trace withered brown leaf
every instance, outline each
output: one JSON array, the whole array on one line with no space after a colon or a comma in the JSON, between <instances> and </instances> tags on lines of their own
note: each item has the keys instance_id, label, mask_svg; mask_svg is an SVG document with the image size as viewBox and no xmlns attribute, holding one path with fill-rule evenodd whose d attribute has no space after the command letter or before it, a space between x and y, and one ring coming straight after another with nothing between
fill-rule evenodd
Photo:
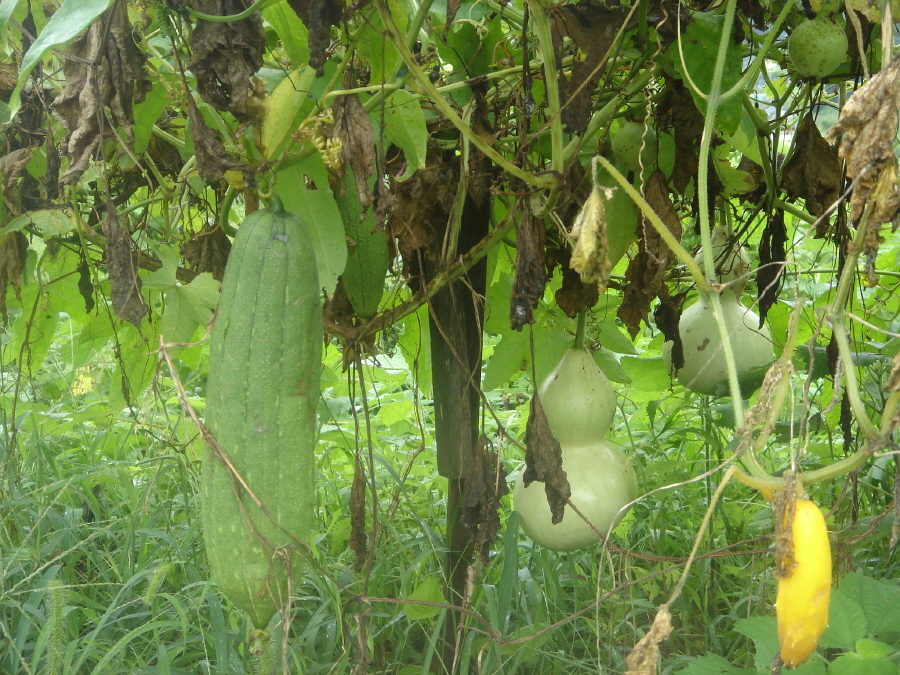
<instances>
[{"instance_id":1,"label":"withered brown leaf","mask_svg":"<svg viewBox=\"0 0 900 675\"><path fill-rule=\"evenodd\" d=\"M538 393L535 391L530 404L530 412L526 428L525 440L526 450L526 468L523 474L523 480L526 487L536 480L543 482L552 516L552 524L558 524L563 520L566 502L571 495L571 489L562 465L562 451L559 443L552 433Z\"/></svg>"},{"instance_id":2,"label":"withered brown leaf","mask_svg":"<svg viewBox=\"0 0 900 675\"><path fill-rule=\"evenodd\" d=\"M472 461L466 466L465 483L460 521L470 531L474 550L478 552L483 562L487 565L490 549L501 527L499 512L500 504L498 500L509 492L505 473L500 465L498 453L490 448L486 437L482 434L474 449Z\"/></svg>"},{"instance_id":3,"label":"withered brown leaf","mask_svg":"<svg viewBox=\"0 0 900 675\"><path fill-rule=\"evenodd\" d=\"M96 20L67 50L72 58L66 59L63 68L66 85L52 105L53 112L67 130L67 136L63 144L66 153L71 156L71 163L59 180L60 185L73 185L87 168L93 154L110 131L104 119L104 108L108 108L112 125L121 127L127 144L133 141L133 123L132 104L142 102L151 84L144 71L146 57L134 41L133 28L128 19L126 3L116 2Z\"/></svg>"},{"instance_id":4,"label":"withered brown leaf","mask_svg":"<svg viewBox=\"0 0 900 675\"><path fill-rule=\"evenodd\" d=\"M627 284L625 288L623 301L617 312L618 317L624 322L633 338L637 336L642 321L646 322L649 315L651 302L660 292L663 286L665 273L676 258L668 246L653 226L642 217L639 229L639 252L630 262L626 272ZM651 175L646 184L645 197L647 201L673 235L680 241L682 233L681 224L669 195L664 174L658 170Z\"/></svg>"},{"instance_id":5,"label":"withered brown leaf","mask_svg":"<svg viewBox=\"0 0 900 675\"><path fill-rule=\"evenodd\" d=\"M656 675L658 662L660 654L659 649L659 644L668 638L672 631L671 615L667 605L663 605L659 610L650 629L646 635L638 641L631 653L626 658L627 670L625 675Z\"/></svg>"},{"instance_id":6,"label":"withered brown leaf","mask_svg":"<svg viewBox=\"0 0 900 675\"><path fill-rule=\"evenodd\" d=\"M11 284L17 299L21 302L20 291L23 271L27 256L28 242L24 234L18 231L0 237L0 316L5 324L8 320L6 299L8 288Z\"/></svg>"},{"instance_id":7,"label":"withered brown leaf","mask_svg":"<svg viewBox=\"0 0 900 675\"><path fill-rule=\"evenodd\" d=\"M594 185L588 198L577 215L572 227L571 236L575 243L569 264L571 268L578 272L583 282L588 283L597 282L599 286L598 292L603 293L606 289L611 271L605 210L605 203L611 199L614 189Z\"/></svg>"},{"instance_id":8,"label":"withered brown leaf","mask_svg":"<svg viewBox=\"0 0 900 675\"><path fill-rule=\"evenodd\" d=\"M663 333L666 342L673 342L671 354L672 371L675 372L684 367L684 351L679 328L682 305L688 292L681 293L675 296L670 295L667 288L664 284L659 293L659 303L654 311L654 321L658 329Z\"/></svg>"},{"instance_id":9,"label":"withered brown leaf","mask_svg":"<svg viewBox=\"0 0 900 675\"><path fill-rule=\"evenodd\" d=\"M104 255L110 282L110 293L113 312L121 319L139 327L143 317L149 311L141 293L142 282L138 274L135 258L131 248L131 237L126 227L121 224L115 211L114 205L108 200L106 218L102 227L107 242Z\"/></svg>"},{"instance_id":10,"label":"withered brown leaf","mask_svg":"<svg viewBox=\"0 0 900 675\"><path fill-rule=\"evenodd\" d=\"M324 76L324 66L327 49L330 43L330 26L339 25L343 14L344 4L338 0L288 0L288 4L303 22L308 29L309 65L315 70L318 77Z\"/></svg>"},{"instance_id":11,"label":"withered brown leaf","mask_svg":"<svg viewBox=\"0 0 900 675\"><path fill-rule=\"evenodd\" d=\"M202 179L208 182L215 182L223 179L227 170L239 171L243 174L245 183L250 186L255 185L255 179L249 166L229 156L225 148L219 133L207 126L192 96L188 93L187 100L187 105L191 137L194 147L198 173Z\"/></svg>"},{"instance_id":12,"label":"withered brown leaf","mask_svg":"<svg viewBox=\"0 0 900 675\"><path fill-rule=\"evenodd\" d=\"M16 188L19 184L19 180L32 156L32 147L25 147L14 151L0 158L0 169L2 192L5 208L13 215L21 215L23 211Z\"/></svg>"},{"instance_id":13,"label":"withered brown leaf","mask_svg":"<svg viewBox=\"0 0 900 675\"><path fill-rule=\"evenodd\" d=\"M801 198L805 200L806 211L815 216L819 216L839 197L841 186L841 165L834 149L821 135L811 113L805 116L797 131L794 149L783 170L783 185L786 192L792 199Z\"/></svg>"},{"instance_id":14,"label":"withered brown leaf","mask_svg":"<svg viewBox=\"0 0 900 675\"><path fill-rule=\"evenodd\" d=\"M190 240L181 246L181 253L190 268L199 273L210 272L215 279L221 281L223 277L225 268L231 248L231 242L217 223L204 225L200 232L193 234Z\"/></svg>"},{"instance_id":15,"label":"withered brown leaf","mask_svg":"<svg viewBox=\"0 0 900 675\"><path fill-rule=\"evenodd\" d=\"M341 96L332 106L334 124L332 128L332 138L341 139L341 161L343 166L349 166L353 171L356 187L363 209L367 209L373 202L373 195L369 185L369 179L376 171L375 138L371 122L357 95ZM344 86L351 88L356 85L349 80Z\"/></svg>"},{"instance_id":16,"label":"withered brown leaf","mask_svg":"<svg viewBox=\"0 0 900 675\"><path fill-rule=\"evenodd\" d=\"M349 500L349 506L351 529L349 540L349 545L356 558L355 567L357 571L362 570L366 563L368 556L368 539L366 529L366 477L363 465L358 456L355 461L354 473Z\"/></svg>"},{"instance_id":17,"label":"withered brown leaf","mask_svg":"<svg viewBox=\"0 0 900 675\"><path fill-rule=\"evenodd\" d=\"M190 46L192 55L188 65L197 82L197 90L203 100L218 110L230 112L240 122L252 121L259 113L256 100L251 95L251 78L263 65L263 54L266 43L266 36L261 17L257 11L240 21L218 22L199 20L192 33ZM212 15L223 16L236 14L246 10L253 0L193 0L194 9Z\"/></svg>"},{"instance_id":18,"label":"withered brown leaf","mask_svg":"<svg viewBox=\"0 0 900 675\"><path fill-rule=\"evenodd\" d=\"M529 208L522 208L521 218L515 222L516 244L515 278L510 303L510 323L513 330L521 330L523 326L534 322L532 311L537 305L543 295L546 278L544 259L544 247L546 232L542 219L535 219Z\"/></svg>"},{"instance_id":19,"label":"withered brown leaf","mask_svg":"<svg viewBox=\"0 0 900 675\"><path fill-rule=\"evenodd\" d=\"M762 328L768 312L771 307L777 300L781 286L786 258L787 230L784 221L784 216L782 210L777 210L768 220L762 234L758 250L760 261L756 276L758 299L759 327Z\"/></svg>"},{"instance_id":20,"label":"withered brown leaf","mask_svg":"<svg viewBox=\"0 0 900 675\"><path fill-rule=\"evenodd\" d=\"M832 142L842 136L838 155L846 160L846 176L856 182L850 201L852 222L859 222L865 207L869 206L869 225L876 227L886 222L896 222L900 216L900 192L897 188L897 159L893 146L900 118L900 54L880 72L874 76L852 95L842 110L838 121L827 133L826 140Z\"/></svg>"}]
</instances>

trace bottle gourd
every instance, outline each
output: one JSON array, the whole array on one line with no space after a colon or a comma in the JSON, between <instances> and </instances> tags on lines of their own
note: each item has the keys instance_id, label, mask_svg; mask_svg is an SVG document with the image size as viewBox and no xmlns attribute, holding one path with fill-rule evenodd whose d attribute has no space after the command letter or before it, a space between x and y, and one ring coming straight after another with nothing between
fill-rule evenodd
<instances>
[{"instance_id":1,"label":"bottle gourd","mask_svg":"<svg viewBox=\"0 0 900 675\"><path fill-rule=\"evenodd\" d=\"M287 604L292 583L296 581L302 565L302 546L313 524L314 466L322 343L321 299L312 242L303 222L285 210L276 196L267 207L246 217L237 234L224 275L218 313L210 338L210 369L207 387L206 424L234 469L211 447L204 453L201 490L204 539L213 576L222 592L249 614L256 629L264 629L276 611Z\"/></svg>"},{"instance_id":2,"label":"bottle gourd","mask_svg":"<svg viewBox=\"0 0 900 675\"><path fill-rule=\"evenodd\" d=\"M611 423L615 412L615 393L589 352L583 349L573 348L567 351L558 365L539 388L539 395L551 431L561 445L563 466L571 488L571 501L600 533L607 534L624 515L620 510L637 496L637 480L629 460L619 449L603 438ZM562 522L554 525L542 482L534 481L526 488L521 474L514 489L514 505L522 520L522 526L527 535L539 545L555 550L565 551L584 547L598 542L597 534L575 513L567 507Z\"/></svg>"}]
</instances>

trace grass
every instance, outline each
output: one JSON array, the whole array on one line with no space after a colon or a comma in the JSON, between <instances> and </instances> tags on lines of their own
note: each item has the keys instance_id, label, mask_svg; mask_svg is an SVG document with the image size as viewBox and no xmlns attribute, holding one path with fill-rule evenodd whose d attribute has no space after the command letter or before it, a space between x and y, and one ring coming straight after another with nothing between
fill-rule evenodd
<instances>
[{"instance_id":1,"label":"grass","mask_svg":"<svg viewBox=\"0 0 900 675\"><path fill-rule=\"evenodd\" d=\"M248 651L248 623L209 579L198 515L199 440L177 404L167 372L161 372L132 410L109 419L101 396L113 370L109 357L95 353L90 371L66 361L66 349L55 349L35 380L20 381L15 445L5 416L2 457L6 474L0 506L0 670L4 675L241 674L260 669ZM648 396L636 391L609 436L632 451L645 496L617 530L616 545L637 555L598 547L561 555L535 546L520 533L508 499L504 500L503 528L486 565L479 565L470 609L459 655L459 673L622 673L626 656L650 625L659 605L669 599L720 474L690 481L719 463L727 440L717 411L676 391ZM368 368L378 506L377 539L369 576L357 571L349 542L348 502L357 440L349 382L339 371L339 354L331 347L321 414L324 422L319 448L317 522L310 563L296 590L290 631L282 651L279 628L273 625L266 669L286 665L293 673L350 673L365 650L369 673L429 673L436 664L445 611L435 607L406 612L397 599L441 600L439 588L446 504L445 480L436 477L427 402L395 358ZM696 561L684 591L672 607L677 629L663 645L663 673L680 672L696 655L720 654L739 667L753 667L754 643L734 628L741 619L771 615L774 587L766 550L772 525L768 506L754 493L736 483L727 489L700 544L699 555L723 553L729 544L747 542L728 554ZM853 566L877 576L894 575L896 564L889 558L884 523L850 551ZM525 382L488 394L502 424L517 438L523 434ZM859 514L881 513L890 504L890 479L883 468L858 477ZM839 504L834 529L850 521L841 483L819 487L813 495L823 505ZM179 375L202 409L203 372L184 367ZM827 462L842 451L825 430L816 439L820 453L809 462ZM522 464L521 452L510 444L498 448L511 480ZM9 416L16 382L13 370L2 372L3 414ZM772 444L772 465L787 461L787 444ZM486 421L486 433L496 439L494 421Z\"/></svg>"}]
</instances>

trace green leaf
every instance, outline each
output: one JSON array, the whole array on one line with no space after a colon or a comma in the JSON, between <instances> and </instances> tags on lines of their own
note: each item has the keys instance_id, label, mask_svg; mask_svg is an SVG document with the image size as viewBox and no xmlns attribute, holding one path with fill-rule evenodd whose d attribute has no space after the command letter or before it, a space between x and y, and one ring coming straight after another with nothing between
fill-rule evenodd
<instances>
[{"instance_id":1,"label":"green leaf","mask_svg":"<svg viewBox=\"0 0 900 675\"><path fill-rule=\"evenodd\" d=\"M900 590L895 583L889 583L873 579L852 571L845 576L838 591L854 601L862 610L866 618L868 635L875 636L884 633L900 632Z\"/></svg>"},{"instance_id":2,"label":"green leaf","mask_svg":"<svg viewBox=\"0 0 900 675\"><path fill-rule=\"evenodd\" d=\"M675 672L679 675L756 675L757 671L737 668L721 656L712 654L697 657L690 663L681 670Z\"/></svg>"},{"instance_id":3,"label":"green leaf","mask_svg":"<svg viewBox=\"0 0 900 675\"><path fill-rule=\"evenodd\" d=\"M511 330L505 333L489 359L486 367L482 385L482 390L486 392L507 385L515 374L519 373L524 365L530 361L530 346L529 331L525 329L521 331Z\"/></svg>"},{"instance_id":4,"label":"green leaf","mask_svg":"<svg viewBox=\"0 0 900 675\"><path fill-rule=\"evenodd\" d=\"M266 158L271 159L277 156L279 150L293 127L296 116L306 100L312 83L315 77L315 71L308 66L302 66L284 78L264 100L263 107L265 111L261 131L261 139Z\"/></svg>"},{"instance_id":5,"label":"green leaf","mask_svg":"<svg viewBox=\"0 0 900 675\"><path fill-rule=\"evenodd\" d=\"M24 56L20 67L18 81L10 99L10 119L17 114L21 106L21 91L30 73L48 51L71 40L90 25L97 17L109 8L114 0L65 0L61 7L55 12L48 23Z\"/></svg>"},{"instance_id":6,"label":"green leaf","mask_svg":"<svg viewBox=\"0 0 900 675\"><path fill-rule=\"evenodd\" d=\"M446 44L441 41L436 42L441 57L452 64L454 69L453 77L455 81L487 74L493 70L493 61L497 44L504 38L499 15L489 21L478 24L472 21L456 21L451 25Z\"/></svg>"},{"instance_id":7,"label":"green leaf","mask_svg":"<svg viewBox=\"0 0 900 675\"><path fill-rule=\"evenodd\" d=\"M370 83L379 84L389 77L401 60L399 53L386 36L386 31L380 14L373 4L358 13L361 17L363 27L360 33L359 50L365 61L371 68ZM400 0L385 0L397 28L404 34L408 24L407 5Z\"/></svg>"},{"instance_id":8,"label":"green leaf","mask_svg":"<svg viewBox=\"0 0 900 675\"><path fill-rule=\"evenodd\" d=\"M153 126L158 120L165 108L170 103L167 89L159 82L155 80L152 87L142 102L133 106L134 123L133 127L134 139L133 149L136 155L140 155L144 153L148 146Z\"/></svg>"},{"instance_id":9,"label":"green leaf","mask_svg":"<svg viewBox=\"0 0 900 675\"><path fill-rule=\"evenodd\" d=\"M669 388L671 382L665 365L661 357L657 358L641 358L629 356L624 356L620 362L626 374L631 380L630 386L639 390L651 392L663 391Z\"/></svg>"},{"instance_id":10,"label":"green leaf","mask_svg":"<svg viewBox=\"0 0 900 675\"><path fill-rule=\"evenodd\" d=\"M884 658L892 656L898 652L897 648L877 640L867 639L859 639L856 643L856 652L861 656L869 658Z\"/></svg>"},{"instance_id":11,"label":"green leaf","mask_svg":"<svg viewBox=\"0 0 900 675\"><path fill-rule=\"evenodd\" d=\"M440 603L445 602L442 590L442 585L441 578L437 575L432 575L421 582L407 599L429 602ZM403 607L407 618L414 620L421 620L431 618L435 616L441 612L441 608L423 605L404 604Z\"/></svg>"},{"instance_id":12,"label":"green leaf","mask_svg":"<svg viewBox=\"0 0 900 675\"><path fill-rule=\"evenodd\" d=\"M853 653L839 655L829 666L828 671L829 675L898 675L898 665L887 659L866 657Z\"/></svg>"},{"instance_id":13,"label":"green leaf","mask_svg":"<svg viewBox=\"0 0 900 675\"><path fill-rule=\"evenodd\" d=\"M597 338L603 347L615 353L633 355L638 354L632 342L619 327L615 319L611 317L606 317L595 325L594 329L598 334Z\"/></svg>"},{"instance_id":14,"label":"green leaf","mask_svg":"<svg viewBox=\"0 0 900 675\"><path fill-rule=\"evenodd\" d=\"M66 207L62 208L45 209L30 211L12 220L0 230L0 236L5 235L32 225L38 228L45 237L62 236L74 230L75 225L71 208Z\"/></svg>"},{"instance_id":15,"label":"green leaf","mask_svg":"<svg viewBox=\"0 0 900 675\"><path fill-rule=\"evenodd\" d=\"M820 641L820 645L824 648L838 648L844 651L852 651L858 640L866 636L866 618L855 599L840 588L832 593L830 601L828 625Z\"/></svg>"},{"instance_id":16,"label":"green leaf","mask_svg":"<svg viewBox=\"0 0 900 675\"><path fill-rule=\"evenodd\" d=\"M637 213L635 204L627 194L619 187L617 182L606 171L599 171L597 183L602 186L613 188L613 197L605 201L605 213L607 229L608 254L611 265L615 265L627 251L630 246L637 238Z\"/></svg>"},{"instance_id":17,"label":"green leaf","mask_svg":"<svg viewBox=\"0 0 900 675\"><path fill-rule=\"evenodd\" d=\"M756 616L738 620L735 624L735 630L751 639L754 643L755 651L754 662L757 668L768 670L774 656L779 649L775 616Z\"/></svg>"},{"instance_id":18,"label":"green leaf","mask_svg":"<svg viewBox=\"0 0 900 675\"><path fill-rule=\"evenodd\" d=\"M185 286L176 285L165 291L166 304L159 328L163 340L168 343L189 343L198 327L207 325L218 302L219 284L209 273L202 273ZM181 346L173 346L168 349L173 356L177 356L185 347Z\"/></svg>"},{"instance_id":19,"label":"green leaf","mask_svg":"<svg viewBox=\"0 0 900 675\"><path fill-rule=\"evenodd\" d=\"M153 377L157 362L157 354L153 352L158 346L158 339L156 335L145 336L131 324L122 321L118 331L119 352L120 356L116 361L116 367L111 379L108 403L109 409L114 415L125 408L129 401L134 405L136 397L146 389ZM126 401L125 392L129 393Z\"/></svg>"},{"instance_id":20,"label":"green leaf","mask_svg":"<svg viewBox=\"0 0 900 675\"><path fill-rule=\"evenodd\" d=\"M280 2L261 11L263 18L271 25L278 35L291 62L295 68L309 62L308 32L306 27L293 10L289 6L287 2Z\"/></svg>"},{"instance_id":21,"label":"green leaf","mask_svg":"<svg viewBox=\"0 0 900 675\"><path fill-rule=\"evenodd\" d=\"M171 246L160 244L157 248L157 254L162 264L161 268L153 271L142 278L142 289L161 291L169 289L175 286L177 282L176 277L179 258L179 253Z\"/></svg>"},{"instance_id":22,"label":"green leaf","mask_svg":"<svg viewBox=\"0 0 900 675\"><path fill-rule=\"evenodd\" d=\"M307 225L315 251L320 285L330 294L334 290L339 276L346 265L347 251L343 223L328 181L327 171L319 155L315 154L298 164L278 173L274 191L281 199L286 210L295 214ZM311 179L317 189L308 189L305 176Z\"/></svg>"},{"instance_id":23,"label":"green leaf","mask_svg":"<svg viewBox=\"0 0 900 675\"><path fill-rule=\"evenodd\" d=\"M710 91L724 20L722 16L711 12L694 12L691 17L691 21L680 42L684 59L682 63L678 42L672 44L668 51L668 55L672 60L674 67L690 90L696 105L705 116L706 110L706 101L691 87L685 72L685 64L691 81L703 94L708 95ZM743 113L741 96L732 96L731 98L720 102L716 111L715 124L723 132L728 135L734 133L740 125ZM740 47L731 40L727 49L721 83L721 93L725 92L740 80L742 60Z\"/></svg>"},{"instance_id":24,"label":"green leaf","mask_svg":"<svg viewBox=\"0 0 900 675\"><path fill-rule=\"evenodd\" d=\"M424 116L418 98L404 90L396 90L384 104L384 117L385 135L389 141L402 149L407 163L406 170L398 180L404 180L410 177L420 168L425 166L428 136ZM381 110L377 109L369 113L375 130L381 129Z\"/></svg>"},{"instance_id":25,"label":"green leaf","mask_svg":"<svg viewBox=\"0 0 900 675\"><path fill-rule=\"evenodd\" d=\"M613 353L613 352L603 347L593 353L594 359L601 371L612 381L625 384L630 384L631 380Z\"/></svg>"}]
</instances>

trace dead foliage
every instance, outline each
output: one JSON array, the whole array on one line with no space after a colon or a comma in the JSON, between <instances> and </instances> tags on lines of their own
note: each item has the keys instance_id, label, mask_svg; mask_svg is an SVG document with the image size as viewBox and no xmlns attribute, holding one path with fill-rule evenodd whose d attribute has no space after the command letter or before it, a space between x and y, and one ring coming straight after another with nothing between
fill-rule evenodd
<instances>
[{"instance_id":1,"label":"dead foliage","mask_svg":"<svg viewBox=\"0 0 900 675\"><path fill-rule=\"evenodd\" d=\"M756 276L758 300L759 327L762 328L769 310L777 300L781 288L786 260L786 254L787 230L785 225L783 211L777 209L768 220L762 234L758 250L760 262Z\"/></svg>"},{"instance_id":2,"label":"dead foliage","mask_svg":"<svg viewBox=\"0 0 900 675\"><path fill-rule=\"evenodd\" d=\"M110 127L121 127L125 142L130 145L133 141L133 120L132 104L142 102L151 84L144 72L146 58L134 41L133 28L128 20L126 3L116 2L93 23L67 50L71 57L66 59L63 69L66 86L52 104L53 113L68 131L62 146L71 159L70 165L58 180L61 185L73 185L86 169L95 151L110 132ZM105 118L107 108L109 119Z\"/></svg>"},{"instance_id":3,"label":"dead foliage","mask_svg":"<svg viewBox=\"0 0 900 675\"><path fill-rule=\"evenodd\" d=\"M460 521L471 533L472 546L486 565L491 546L494 542L501 527L499 511L501 498L509 492L505 473L500 465L498 453L489 446L487 438L483 434L475 446L472 459L467 466L464 481L465 488L462 500L462 510Z\"/></svg>"},{"instance_id":4,"label":"dead foliage","mask_svg":"<svg viewBox=\"0 0 900 675\"><path fill-rule=\"evenodd\" d=\"M900 352L892 359L892 365L890 374L886 383L882 388L882 391L889 392L895 392L900 391Z\"/></svg>"},{"instance_id":5,"label":"dead foliage","mask_svg":"<svg viewBox=\"0 0 900 675\"><path fill-rule=\"evenodd\" d=\"M574 244L569 266L579 274L582 281L586 283L598 283L598 293L603 293L607 287L612 267L609 258L605 204L612 197L613 189L594 185L592 191L576 217L570 235Z\"/></svg>"},{"instance_id":6,"label":"dead foliage","mask_svg":"<svg viewBox=\"0 0 900 675\"><path fill-rule=\"evenodd\" d=\"M8 321L7 306L7 295L8 289L11 285L16 297L21 302L20 290L22 279L22 272L24 268L27 256L28 242L24 234L17 231L0 237L0 315L5 325Z\"/></svg>"},{"instance_id":7,"label":"dead foliage","mask_svg":"<svg viewBox=\"0 0 900 675\"><path fill-rule=\"evenodd\" d=\"M339 139L341 146L341 166L349 166L352 170L363 211L373 203L373 195L369 185L369 179L376 171L375 138L371 122L357 95L342 96L332 104L334 123L332 127L332 139ZM347 80L344 87L350 89L355 86L355 80Z\"/></svg>"},{"instance_id":8,"label":"dead foliage","mask_svg":"<svg viewBox=\"0 0 900 675\"><path fill-rule=\"evenodd\" d=\"M773 507L775 522L775 546L776 568L773 574L774 578L781 580L790 578L797 564L794 555L792 529L796 506L797 495L796 475L789 470L784 473L784 488L776 493Z\"/></svg>"},{"instance_id":9,"label":"dead foliage","mask_svg":"<svg viewBox=\"0 0 900 675\"><path fill-rule=\"evenodd\" d=\"M149 311L140 291L142 283L137 271L136 260L131 248L131 236L129 231L118 219L114 206L108 201L107 215L102 227L107 242L104 254L110 285L111 304L115 315L139 328L143 317Z\"/></svg>"},{"instance_id":10,"label":"dead foliage","mask_svg":"<svg viewBox=\"0 0 900 675\"><path fill-rule=\"evenodd\" d=\"M560 54L564 38L569 37L580 55L573 61L570 80L561 71L559 77L560 97L567 102L562 112L562 121L571 133L580 134L585 131L592 112L592 98L603 71L602 64L627 13L617 10L611 10L597 0L580 0L577 4L557 5L551 16L555 51Z\"/></svg>"},{"instance_id":11,"label":"dead foliage","mask_svg":"<svg viewBox=\"0 0 900 675\"><path fill-rule=\"evenodd\" d=\"M738 12L746 18L753 28L758 29L763 29L767 26L766 13L764 8L758 0L737 0L737 6Z\"/></svg>"},{"instance_id":12,"label":"dead foliage","mask_svg":"<svg viewBox=\"0 0 900 675\"><path fill-rule=\"evenodd\" d=\"M524 485L528 487L535 480L543 482L552 516L552 524L558 524L563 520L566 502L572 494L566 473L563 468L561 446L551 431L539 395L535 391L530 404L530 411L525 433L526 456L526 468L523 474Z\"/></svg>"},{"instance_id":13,"label":"dead foliage","mask_svg":"<svg viewBox=\"0 0 900 675\"><path fill-rule=\"evenodd\" d=\"M89 314L93 310L95 303L93 295L94 289L91 276L89 263L86 258L82 256L77 270L79 275L77 286L80 294L84 300L85 308L85 312Z\"/></svg>"},{"instance_id":14,"label":"dead foliage","mask_svg":"<svg viewBox=\"0 0 900 675\"><path fill-rule=\"evenodd\" d=\"M25 171L26 167L32 156L32 151L30 147L15 150L0 158L0 185L2 192L4 206L11 215L21 215L23 211L18 188L21 188L18 180Z\"/></svg>"},{"instance_id":15,"label":"dead foliage","mask_svg":"<svg viewBox=\"0 0 900 675\"><path fill-rule=\"evenodd\" d=\"M350 493L349 506L351 529L349 540L349 545L355 556L355 567L358 572L364 568L368 557L368 540L366 528L366 476L362 462L358 456L355 461L354 475Z\"/></svg>"},{"instance_id":16,"label":"dead foliage","mask_svg":"<svg viewBox=\"0 0 900 675\"><path fill-rule=\"evenodd\" d=\"M251 78L263 65L263 53L267 41L260 14L256 12L240 21L216 22L199 20L192 33L190 46L192 55L188 66L196 79L198 92L203 100L216 109L229 112L240 122L252 121L257 115L256 99L251 95ZM195 0L193 4L195 10L212 15L223 16L236 14L245 10L253 0Z\"/></svg>"},{"instance_id":17,"label":"dead foliage","mask_svg":"<svg viewBox=\"0 0 900 675\"><path fill-rule=\"evenodd\" d=\"M521 330L523 326L534 322L532 310L536 307L543 295L546 278L544 259L544 244L547 237L543 219L535 219L529 208L522 208L521 218L515 222L516 240L515 278L510 303L510 323L513 330Z\"/></svg>"},{"instance_id":18,"label":"dead foliage","mask_svg":"<svg viewBox=\"0 0 900 675\"><path fill-rule=\"evenodd\" d=\"M649 315L651 302L661 291L666 271L676 259L671 250L653 226L641 215L641 224L638 229L639 239L639 252L630 262L626 272L627 285L624 290L623 301L616 314L624 322L633 338L637 336L642 321L646 322ZM680 220L669 197L664 174L658 170L651 175L646 184L645 199L677 239L681 239L682 231Z\"/></svg>"},{"instance_id":19,"label":"dead foliage","mask_svg":"<svg viewBox=\"0 0 900 675\"><path fill-rule=\"evenodd\" d=\"M670 295L667 287L663 285L658 295L659 302L654 311L654 321L658 329L663 333L666 342L672 342L671 361L673 371L679 371L684 365L684 352L679 329L682 306L688 292L681 293L675 296Z\"/></svg>"},{"instance_id":20,"label":"dead foliage","mask_svg":"<svg viewBox=\"0 0 900 675\"><path fill-rule=\"evenodd\" d=\"M198 173L202 179L209 183L223 180L226 170L238 171L242 173L246 184L251 186L255 185L255 180L249 166L231 157L226 151L220 133L207 126L192 96L188 93L187 104L191 137L193 143Z\"/></svg>"},{"instance_id":21,"label":"dead foliage","mask_svg":"<svg viewBox=\"0 0 900 675\"><path fill-rule=\"evenodd\" d=\"M222 280L231 247L231 243L227 236L218 224L207 224L199 232L192 235L189 241L182 245L181 254L189 268L199 273L209 272L216 280Z\"/></svg>"},{"instance_id":22,"label":"dead foliage","mask_svg":"<svg viewBox=\"0 0 900 675\"><path fill-rule=\"evenodd\" d=\"M675 161L672 176L672 184L678 192L684 194L689 184L697 176L699 157L699 145L705 121L702 113L696 106L689 90L680 79L667 77L665 91L657 106L657 121L661 129L671 129L675 143Z\"/></svg>"},{"instance_id":23,"label":"dead foliage","mask_svg":"<svg viewBox=\"0 0 900 675\"><path fill-rule=\"evenodd\" d=\"M309 64L316 72L317 76L323 76L327 49L330 43L330 27L339 25L341 21L344 7L343 3L336 0L288 0L288 4L302 21L308 30Z\"/></svg>"},{"instance_id":24,"label":"dead foliage","mask_svg":"<svg viewBox=\"0 0 900 675\"><path fill-rule=\"evenodd\" d=\"M822 137L811 114L807 114L798 128L794 149L783 170L783 187L790 198L794 199L801 198L805 200L806 211L815 216L820 216L838 198L841 188L841 165L834 148ZM822 237L817 231L817 237Z\"/></svg>"},{"instance_id":25,"label":"dead foliage","mask_svg":"<svg viewBox=\"0 0 900 675\"><path fill-rule=\"evenodd\" d=\"M627 670L625 675L656 675L658 662L660 657L659 644L668 638L672 631L671 615L667 605L663 605L659 610L650 629L646 635L638 641L631 653L626 658Z\"/></svg>"},{"instance_id":26,"label":"dead foliage","mask_svg":"<svg viewBox=\"0 0 900 675\"><path fill-rule=\"evenodd\" d=\"M895 229L900 222L900 189L898 189L897 160L893 145L900 118L897 111L900 106L900 55L852 95L842 110L838 121L825 137L830 143L842 136L839 151L840 157L846 160L846 176L856 182L850 201L852 222L857 223L867 210L869 229L877 232L866 243L866 255L873 263L878 244L877 231L881 224L891 222Z\"/></svg>"}]
</instances>

